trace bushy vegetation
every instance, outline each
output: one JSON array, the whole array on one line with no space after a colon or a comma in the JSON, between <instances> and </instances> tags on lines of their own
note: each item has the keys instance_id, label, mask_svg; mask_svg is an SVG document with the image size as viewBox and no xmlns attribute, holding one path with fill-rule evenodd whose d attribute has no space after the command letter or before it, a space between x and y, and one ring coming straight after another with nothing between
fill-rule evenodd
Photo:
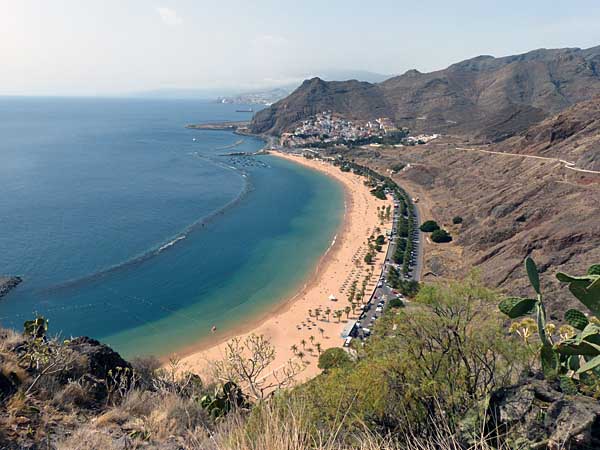
<instances>
[{"instance_id":1,"label":"bushy vegetation","mask_svg":"<svg viewBox=\"0 0 600 450\"><path fill-rule=\"evenodd\" d=\"M319 357L318 364L319 368L325 371L346 367L352 362L347 352L341 348L336 347L325 350Z\"/></svg>"},{"instance_id":2,"label":"bushy vegetation","mask_svg":"<svg viewBox=\"0 0 600 450\"><path fill-rule=\"evenodd\" d=\"M399 271L395 267L391 266L388 271L387 281L390 286L394 289L398 290L401 294L410 297L412 297L418 293L420 285L417 281L413 280L407 280L402 278Z\"/></svg>"},{"instance_id":3,"label":"bushy vegetation","mask_svg":"<svg viewBox=\"0 0 600 450\"><path fill-rule=\"evenodd\" d=\"M438 230L434 230L431 234L431 240L436 243L445 243L450 242L452 241L452 237L446 230L442 229L436 229Z\"/></svg>"},{"instance_id":4,"label":"bushy vegetation","mask_svg":"<svg viewBox=\"0 0 600 450\"><path fill-rule=\"evenodd\" d=\"M535 264L529 259L526 267L537 298L511 298L500 301L500 310L515 320L509 334L502 314L490 305L498 304L502 297L484 286L473 273L460 281L424 285L409 303L391 301L364 346L356 345L348 351L340 348L327 349L319 357L320 375L310 381L291 387L301 365L290 360L275 377L267 376L268 366L275 361L275 349L262 335L232 340L224 350L223 359L214 364L214 384L205 384L174 358L166 366L151 358L136 359L131 365L95 341L78 338L65 342L47 338L47 323L42 317L26 322L23 335L3 329L0 333L1 376L18 381L15 391L5 391L0 419L0 443L43 444L43 448L78 449L122 449L126 440L130 448L170 448L224 450L293 449L298 450L403 449L438 450L465 448L465 429L475 429L476 437L469 449L505 448L502 435L482 433L488 421L486 403L497 389L514 383L523 374L542 367L545 378L557 380L563 393L600 395L598 373L600 322L596 317L572 309L564 316L567 324L558 329L546 321L545 305ZM593 265L584 276L556 275L589 310L596 314L600 301L598 265ZM103 360L122 365L98 373L90 363L91 353L82 358L81 347L99 347ZM526 317L533 311L537 320Z\"/></svg>"},{"instance_id":5,"label":"bushy vegetation","mask_svg":"<svg viewBox=\"0 0 600 450\"><path fill-rule=\"evenodd\" d=\"M419 229L423 232L432 232L436 230L439 230L440 228L436 221L432 220L428 220L424 222L423 222Z\"/></svg>"},{"instance_id":6,"label":"bushy vegetation","mask_svg":"<svg viewBox=\"0 0 600 450\"><path fill-rule=\"evenodd\" d=\"M383 187L382 186L378 186L378 187L370 191L376 198L383 200L387 200L385 199L387 198Z\"/></svg>"},{"instance_id":7,"label":"bushy vegetation","mask_svg":"<svg viewBox=\"0 0 600 450\"><path fill-rule=\"evenodd\" d=\"M453 224L458 225L456 224L461 224L463 222L463 218L460 216L454 216L452 220Z\"/></svg>"},{"instance_id":8,"label":"bushy vegetation","mask_svg":"<svg viewBox=\"0 0 600 450\"><path fill-rule=\"evenodd\" d=\"M555 275L559 281L568 285L570 291L593 315L587 314L577 309L568 309L563 319L566 324L557 329L555 325L548 322L545 303L542 292L538 269L532 258L526 258L525 268L536 298L509 297L503 300L499 305L499 309L511 319L518 319L535 314L535 321L526 318L513 324L512 330L519 333L533 352L538 355L544 376L550 380L559 380L564 390L571 393L583 392L600 396L600 276L597 265L592 265L584 276L573 276L560 272ZM533 343L531 338L535 334L539 339L539 344Z\"/></svg>"},{"instance_id":9,"label":"bushy vegetation","mask_svg":"<svg viewBox=\"0 0 600 450\"><path fill-rule=\"evenodd\" d=\"M358 360L353 364L332 370L297 388L286 396L285 403L300 404L316 436L320 431L340 429L340 439L351 443L356 437L356 431L367 427L370 432L385 436L406 437L408 432L423 436L436 432L436 423L445 423L451 432L456 431L461 417L494 389L516 379L526 359L524 345L517 339L507 338L502 318L491 307L498 299L497 294L485 288L473 277L461 282L423 287L409 308L389 309L377 326L375 334L363 349L358 349Z\"/></svg>"},{"instance_id":10,"label":"bushy vegetation","mask_svg":"<svg viewBox=\"0 0 600 450\"><path fill-rule=\"evenodd\" d=\"M388 302L388 306L391 308L400 308L405 306L403 301L399 298L393 298Z\"/></svg>"}]
</instances>

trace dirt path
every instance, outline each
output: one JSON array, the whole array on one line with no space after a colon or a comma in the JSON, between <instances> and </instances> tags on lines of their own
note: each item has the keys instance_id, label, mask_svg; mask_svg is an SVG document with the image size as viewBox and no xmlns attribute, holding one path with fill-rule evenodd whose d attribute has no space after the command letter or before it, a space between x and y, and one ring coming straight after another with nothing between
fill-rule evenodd
<instances>
[{"instance_id":1,"label":"dirt path","mask_svg":"<svg viewBox=\"0 0 600 450\"><path fill-rule=\"evenodd\" d=\"M493 151L481 149L465 148L459 147L455 147L455 151L456 150L479 152L490 154L506 156L510 156L519 157L542 160L563 164L564 167L571 170L584 173L600 174L600 171L596 171L575 167L575 163L564 160L563 159L530 155L521 154L504 152Z\"/></svg>"}]
</instances>

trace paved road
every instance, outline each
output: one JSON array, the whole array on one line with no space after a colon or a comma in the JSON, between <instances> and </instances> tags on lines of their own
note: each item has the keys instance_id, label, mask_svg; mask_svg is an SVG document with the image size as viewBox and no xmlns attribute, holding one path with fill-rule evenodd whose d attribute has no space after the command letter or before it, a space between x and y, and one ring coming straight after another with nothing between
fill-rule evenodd
<instances>
[{"instance_id":1,"label":"paved road","mask_svg":"<svg viewBox=\"0 0 600 450\"><path fill-rule=\"evenodd\" d=\"M419 209L417 204L413 204L414 208L415 225L416 235L416 240L414 245L416 258L415 259L415 264L412 270L412 279L419 282L423 265L424 251L423 244L424 234L419 229L420 224L422 223Z\"/></svg>"},{"instance_id":2,"label":"paved road","mask_svg":"<svg viewBox=\"0 0 600 450\"><path fill-rule=\"evenodd\" d=\"M396 207L394 211L392 231L392 237L386 253L385 263L380 276L381 286L377 286L367 305L367 309L361 316L358 322L355 333L357 338L363 339L369 335L362 330L365 328L371 330L378 317L380 317L388 301L396 297L392 290L385 282L385 278L390 264L392 264L392 255L394 254L396 247L398 215ZM415 232L413 236L414 257L411 263L412 271L411 278L417 281L420 279L420 272L422 265L422 234L418 229L420 222L419 212L415 204ZM382 309L377 311L380 304Z\"/></svg>"}]
</instances>

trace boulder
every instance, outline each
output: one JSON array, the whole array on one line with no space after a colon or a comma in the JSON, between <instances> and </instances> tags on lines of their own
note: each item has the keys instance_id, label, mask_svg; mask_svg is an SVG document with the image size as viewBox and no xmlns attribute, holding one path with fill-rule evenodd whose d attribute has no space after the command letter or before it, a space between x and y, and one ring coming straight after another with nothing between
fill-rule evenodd
<instances>
[{"instance_id":1,"label":"boulder","mask_svg":"<svg viewBox=\"0 0 600 450\"><path fill-rule=\"evenodd\" d=\"M116 352L106 345L94 339L85 336L75 338L69 342L69 348L80 356L80 361L82 373L86 374L98 379L106 379L109 371L115 372L118 367L131 369L131 365L126 361Z\"/></svg>"},{"instance_id":2,"label":"boulder","mask_svg":"<svg viewBox=\"0 0 600 450\"><path fill-rule=\"evenodd\" d=\"M4 400L13 394L16 390L16 386L10 378L5 375L0 371L0 401Z\"/></svg>"},{"instance_id":3,"label":"boulder","mask_svg":"<svg viewBox=\"0 0 600 450\"><path fill-rule=\"evenodd\" d=\"M486 427L488 432L499 435L512 448L536 448L580 450L600 448L600 402L593 398L581 395L567 395L561 391L558 383L551 383L545 380L529 378L515 385L500 389L491 395L486 416L489 418Z\"/></svg>"}]
</instances>

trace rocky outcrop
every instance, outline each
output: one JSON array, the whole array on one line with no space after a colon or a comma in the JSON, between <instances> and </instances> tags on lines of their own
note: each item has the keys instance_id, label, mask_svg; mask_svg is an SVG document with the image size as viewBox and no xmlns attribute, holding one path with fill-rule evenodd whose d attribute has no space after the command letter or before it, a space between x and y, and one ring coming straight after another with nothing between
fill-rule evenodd
<instances>
[{"instance_id":1,"label":"rocky outcrop","mask_svg":"<svg viewBox=\"0 0 600 450\"><path fill-rule=\"evenodd\" d=\"M12 276L14 277L0 277L0 298L7 294L19 284L23 281L20 277Z\"/></svg>"},{"instance_id":2,"label":"rocky outcrop","mask_svg":"<svg viewBox=\"0 0 600 450\"><path fill-rule=\"evenodd\" d=\"M378 84L365 83L356 81L326 82L317 78L306 81L288 97L257 113L251 124L252 132L278 134L292 128L301 121L321 111L330 110L350 119L369 119L385 116L394 119L399 126L405 126L416 132L440 132L444 134L467 135L479 140L496 142L516 134L578 102L584 101L600 93L600 46L584 50L576 48L534 50L524 54L499 58L481 56L455 64L443 70L427 73L412 70Z\"/></svg>"},{"instance_id":3,"label":"rocky outcrop","mask_svg":"<svg viewBox=\"0 0 600 450\"><path fill-rule=\"evenodd\" d=\"M70 341L69 346L71 350L79 355L83 363L78 369L88 374L100 379L107 379L109 371L114 371L119 367L123 369L127 368L131 369L131 365L126 361L116 352L106 345L94 339L87 337L78 337Z\"/></svg>"},{"instance_id":4,"label":"rocky outcrop","mask_svg":"<svg viewBox=\"0 0 600 450\"><path fill-rule=\"evenodd\" d=\"M503 151L535 155L562 159L574 163L577 168L600 171L600 96L587 101L579 103L549 118L503 143Z\"/></svg>"},{"instance_id":5,"label":"rocky outcrop","mask_svg":"<svg viewBox=\"0 0 600 450\"><path fill-rule=\"evenodd\" d=\"M568 395L562 392L558 384L531 378L509 387L500 389L492 394L486 415L489 419L487 425L487 433L496 433L509 443L510 448L538 448L579 450L600 448L600 402L593 398L581 395Z\"/></svg>"}]
</instances>

